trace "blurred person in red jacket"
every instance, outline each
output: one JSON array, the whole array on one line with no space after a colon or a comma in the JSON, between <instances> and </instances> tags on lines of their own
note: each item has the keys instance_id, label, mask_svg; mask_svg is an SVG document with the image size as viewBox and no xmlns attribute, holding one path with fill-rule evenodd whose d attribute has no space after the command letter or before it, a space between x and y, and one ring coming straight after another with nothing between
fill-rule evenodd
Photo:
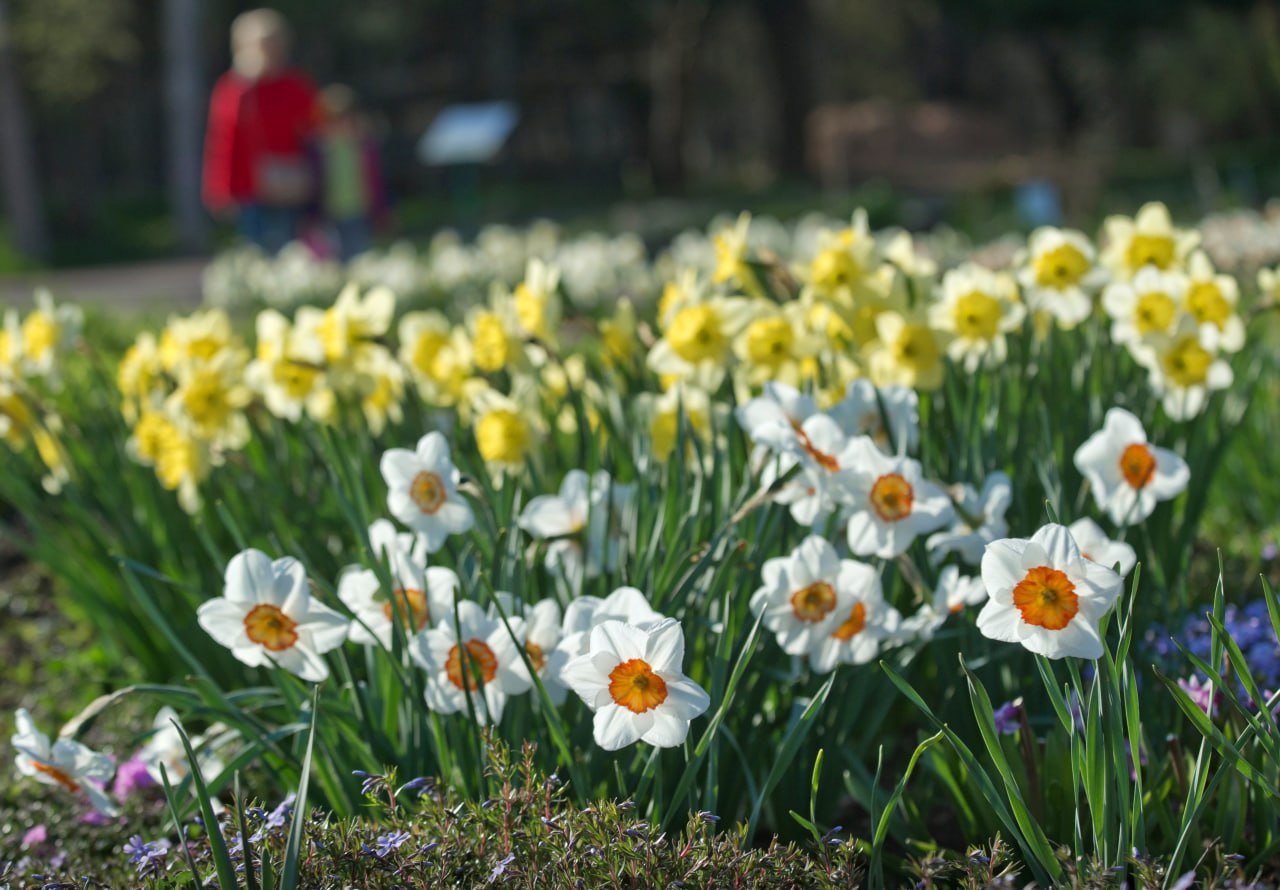
<instances>
[{"instance_id":1,"label":"blurred person in red jacket","mask_svg":"<svg viewBox=\"0 0 1280 890\"><path fill-rule=\"evenodd\" d=\"M218 79L211 96L204 159L203 196L207 206L213 214L235 218L244 237L271 254L298 236L301 217L314 192L311 167L306 157L306 145L316 119L316 92L307 76L288 67L289 29L283 17L272 9L257 9L239 15L231 26L232 68Z\"/></svg>"}]
</instances>

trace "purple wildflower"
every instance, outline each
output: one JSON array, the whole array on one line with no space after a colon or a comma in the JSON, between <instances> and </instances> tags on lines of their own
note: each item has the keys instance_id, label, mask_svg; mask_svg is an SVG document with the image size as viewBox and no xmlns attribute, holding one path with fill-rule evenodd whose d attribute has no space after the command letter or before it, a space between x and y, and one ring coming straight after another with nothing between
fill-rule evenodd
<instances>
[{"instance_id":1,"label":"purple wildflower","mask_svg":"<svg viewBox=\"0 0 1280 890\"><path fill-rule=\"evenodd\" d=\"M507 868L516 858L514 854L510 854L498 862L489 876L488 883L492 883L505 874Z\"/></svg>"},{"instance_id":2,"label":"purple wildflower","mask_svg":"<svg viewBox=\"0 0 1280 890\"><path fill-rule=\"evenodd\" d=\"M110 824L111 818L104 814L96 810L91 809L82 814L79 820L81 823L96 827L101 827Z\"/></svg>"},{"instance_id":3,"label":"purple wildflower","mask_svg":"<svg viewBox=\"0 0 1280 890\"><path fill-rule=\"evenodd\" d=\"M290 792L279 805L263 817L263 823L259 830L249 838L252 843L256 843L260 841L266 836L282 829L289 821L292 815L296 796L295 792Z\"/></svg>"},{"instance_id":4,"label":"purple wildflower","mask_svg":"<svg viewBox=\"0 0 1280 890\"><path fill-rule=\"evenodd\" d=\"M1179 686L1195 704L1198 708L1211 717L1216 717L1219 695L1211 683L1201 681L1199 675L1192 675L1190 678L1177 680Z\"/></svg>"},{"instance_id":5,"label":"purple wildflower","mask_svg":"<svg viewBox=\"0 0 1280 890\"><path fill-rule=\"evenodd\" d=\"M145 763L136 754L120 765L117 770L112 787L112 794L119 800L123 801L138 791L154 788L157 783L151 776Z\"/></svg>"},{"instance_id":6,"label":"purple wildflower","mask_svg":"<svg viewBox=\"0 0 1280 890\"><path fill-rule=\"evenodd\" d=\"M45 843L48 839L48 832L47 827L43 824L38 824L25 832L22 838L22 845L25 849L39 846Z\"/></svg>"},{"instance_id":7,"label":"purple wildflower","mask_svg":"<svg viewBox=\"0 0 1280 890\"><path fill-rule=\"evenodd\" d=\"M371 773L361 770L353 770L352 774L362 780L361 789L361 793L366 796L376 793L385 785L386 777L381 775Z\"/></svg>"},{"instance_id":8,"label":"purple wildflower","mask_svg":"<svg viewBox=\"0 0 1280 890\"><path fill-rule=\"evenodd\" d=\"M380 858L384 858L401 847L406 842L410 839L410 834L402 830L397 830L385 835L380 836L375 840L376 848L375 854Z\"/></svg>"},{"instance_id":9,"label":"purple wildflower","mask_svg":"<svg viewBox=\"0 0 1280 890\"><path fill-rule=\"evenodd\" d=\"M168 854L170 847L169 841L163 839L156 841L144 842L140 835L133 835L123 847L123 851L129 856L131 864L135 865L138 876L154 877L158 874L161 864Z\"/></svg>"},{"instance_id":10,"label":"purple wildflower","mask_svg":"<svg viewBox=\"0 0 1280 890\"><path fill-rule=\"evenodd\" d=\"M1002 735L1013 735L1021 728L1022 699L1018 698L1000 705L994 712L994 724L998 733Z\"/></svg>"},{"instance_id":11,"label":"purple wildflower","mask_svg":"<svg viewBox=\"0 0 1280 890\"><path fill-rule=\"evenodd\" d=\"M428 777L418 777L408 781L399 788L396 792L397 796L406 792L411 792L420 797L429 792L434 786L434 780Z\"/></svg>"}]
</instances>

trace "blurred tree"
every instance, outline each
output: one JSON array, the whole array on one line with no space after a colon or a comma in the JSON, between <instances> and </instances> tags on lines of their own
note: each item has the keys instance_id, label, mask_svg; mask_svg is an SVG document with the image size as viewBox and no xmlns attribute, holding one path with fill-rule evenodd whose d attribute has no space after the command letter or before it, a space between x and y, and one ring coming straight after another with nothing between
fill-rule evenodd
<instances>
[{"instance_id":1,"label":"blurred tree","mask_svg":"<svg viewBox=\"0 0 1280 890\"><path fill-rule=\"evenodd\" d=\"M134 4L129 0L13 0L12 26L14 43L22 55L28 84L39 96L59 103L72 104L81 103L95 96L107 85L114 70L136 58L138 43L134 31Z\"/></svg>"},{"instance_id":2,"label":"blurred tree","mask_svg":"<svg viewBox=\"0 0 1280 890\"><path fill-rule=\"evenodd\" d=\"M655 185L662 189L680 189L685 185L686 169L684 153L686 131L688 126L690 81L697 50L709 12L709 4L700 0L666 0L655 5L653 23L654 31L650 51L650 108L648 137L649 159Z\"/></svg>"},{"instance_id":3,"label":"blurred tree","mask_svg":"<svg viewBox=\"0 0 1280 890\"><path fill-rule=\"evenodd\" d=\"M794 176L806 175L806 123L815 103L812 66L813 52L813 22L808 0L759 0L759 10L768 34L778 88L781 135L778 163L781 171Z\"/></svg>"},{"instance_id":4,"label":"blurred tree","mask_svg":"<svg viewBox=\"0 0 1280 890\"><path fill-rule=\"evenodd\" d=\"M7 0L0 0L0 165L0 178L6 198L6 209L18 251L36 258L45 258L49 247L37 168L32 150L30 131L22 89L19 82Z\"/></svg>"},{"instance_id":5,"label":"blurred tree","mask_svg":"<svg viewBox=\"0 0 1280 890\"><path fill-rule=\"evenodd\" d=\"M165 92L169 199L183 249L192 252L202 249L207 242L207 220L200 199L203 115L208 85L204 71L201 35L204 29L204 0L165 0L164 17Z\"/></svg>"}]
</instances>

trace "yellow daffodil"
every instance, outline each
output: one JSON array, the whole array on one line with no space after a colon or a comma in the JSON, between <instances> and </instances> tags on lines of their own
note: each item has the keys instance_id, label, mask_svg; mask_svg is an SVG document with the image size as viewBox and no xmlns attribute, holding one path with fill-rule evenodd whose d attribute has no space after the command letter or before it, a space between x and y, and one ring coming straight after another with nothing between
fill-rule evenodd
<instances>
[{"instance_id":1,"label":"yellow daffodil","mask_svg":"<svg viewBox=\"0 0 1280 890\"><path fill-rule=\"evenodd\" d=\"M529 262L524 279L514 289L512 296L516 317L523 333L552 346L556 344L561 312L561 303L558 290L560 274L558 268L533 257Z\"/></svg>"},{"instance_id":2,"label":"yellow daffodil","mask_svg":"<svg viewBox=\"0 0 1280 890\"><path fill-rule=\"evenodd\" d=\"M252 399L252 392L244 381L244 354L237 350L226 350L210 361L191 366L179 376L179 385L166 401L166 407L172 417L179 421L190 435L213 447L234 450L243 446L249 439L249 428L243 410Z\"/></svg>"},{"instance_id":3,"label":"yellow daffodil","mask_svg":"<svg viewBox=\"0 0 1280 890\"><path fill-rule=\"evenodd\" d=\"M642 407L649 418L648 430L652 457L656 462L665 462L671 455L678 440L682 416L693 434L704 440L709 440L711 432L711 409L709 396L702 389L688 386L675 386L659 396L647 396L642 401Z\"/></svg>"},{"instance_id":4,"label":"yellow daffodil","mask_svg":"<svg viewBox=\"0 0 1280 890\"><path fill-rule=\"evenodd\" d=\"M1235 278L1229 275L1217 273L1207 255L1200 250L1191 255L1188 265L1188 283L1184 301L1184 309L1198 325L1211 327L1215 332L1216 347L1225 353L1236 353L1243 347L1245 339L1245 325L1237 311L1239 296L1238 285Z\"/></svg>"},{"instance_id":5,"label":"yellow daffodil","mask_svg":"<svg viewBox=\"0 0 1280 890\"><path fill-rule=\"evenodd\" d=\"M332 422L336 409L336 396L329 384L324 365L323 347L318 339L300 336L284 316L273 310L266 310L258 315L256 322L257 349L255 358L245 370L245 382L261 396L264 404L273 415L295 422L305 413L313 419L322 422Z\"/></svg>"},{"instance_id":6,"label":"yellow daffodil","mask_svg":"<svg viewBox=\"0 0 1280 890\"><path fill-rule=\"evenodd\" d=\"M78 307L66 304L58 306L47 289L41 288L35 292L36 307L23 319L20 329L21 339L20 352L24 370L28 374L57 380L57 362L64 349L78 337L82 323L82 316Z\"/></svg>"},{"instance_id":7,"label":"yellow daffodil","mask_svg":"<svg viewBox=\"0 0 1280 890\"><path fill-rule=\"evenodd\" d=\"M945 347L940 333L935 331L921 315L886 311L876 317L877 338L864 348L869 376L877 386L900 385L925 390L937 388L942 384L944 366L943 359Z\"/></svg>"},{"instance_id":8,"label":"yellow daffodil","mask_svg":"<svg viewBox=\"0 0 1280 890\"><path fill-rule=\"evenodd\" d=\"M373 287L361 296L358 284L350 283L342 290L333 306L323 311L310 307L304 307L298 311L295 321L302 336L313 336L319 339L325 360L334 366L346 366L359 362L366 347L388 332L394 314L396 298L392 291L385 287Z\"/></svg>"},{"instance_id":9,"label":"yellow daffodil","mask_svg":"<svg viewBox=\"0 0 1280 890\"><path fill-rule=\"evenodd\" d=\"M543 431L536 403L536 386L526 378L518 378L513 385L511 395L505 395L482 383L472 389L467 395L477 449L482 459L494 470L513 472L521 470L542 439Z\"/></svg>"},{"instance_id":10,"label":"yellow daffodil","mask_svg":"<svg viewBox=\"0 0 1280 890\"><path fill-rule=\"evenodd\" d=\"M210 466L208 453L195 438L184 432L165 412L158 410L144 410L140 416L126 445L126 449L133 459L145 465L154 467L158 480L165 489L178 492L180 504L189 512L195 512L199 505L198 484L207 476Z\"/></svg>"},{"instance_id":11,"label":"yellow daffodil","mask_svg":"<svg viewBox=\"0 0 1280 890\"><path fill-rule=\"evenodd\" d=\"M863 284L879 265L876 244L870 232L865 211L860 208L855 213L850 227L835 231L825 230L819 233L817 250L801 275L813 291L822 297L851 299L852 293Z\"/></svg>"},{"instance_id":12,"label":"yellow daffodil","mask_svg":"<svg viewBox=\"0 0 1280 890\"><path fill-rule=\"evenodd\" d=\"M232 332L230 321L226 313L220 309L211 309L196 312L189 316L171 318L160 336L159 353L163 368L170 373L176 373L182 367L192 362L203 362L211 360L223 351L239 345Z\"/></svg>"},{"instance_id":13,"label":"yellow daffodil","mask_svg":"<svg viewBox=\"0 0 1280 890\"><path fill-rule=\"evenodd\" d=\"M603 354L606 361L615 366L628 366L633 362L639 346L635 308L631 301L625 297L619 299L610 318L602 320L599 324L599 330L604 349Z\"/></svg>"},{"instance_id":14,"label":"yellow daffodil","mask_svg":"<svg viewBox=\"0 0 1280 890\"><path fill-rule=\"evenodd\" d=\"M1093 305L1093 295L1106 278L1106 272L1095 264L1094 247L1084 235L1076 230L1041 227L1032 232L1017 274L1029 311L1055 323L1064 330L1072 329L1091 315Z\"/></svg>"},{"instance_id":15,"label":"yellow daffodil","mask_svg":"<svg viewBox=\"0 0 1280 890\"><path fill-rule=\"evenodd\" d=\"M941 299L930 308L929 317L933 326L949 335L947 354L971 373L985 362L992 365L1002 363L1007 355L1006 333L1019 329L1025 314L1025 307L1018 301L1016 285L1011 277L1003 273L996 273L972 263L967 263L946 273L942 281Z\"/></svg>"},{"instance_id":16,"label":"yellow daffodil","mask_svg":"<svg viewBox=\"0 0 1280 890\"><path fill-rule=\"evenodd\" d=\"M403 418L402 406L405 376L402 366L398 364L386 349L379 347L375 350L370 350L360 370L364 381L361 397L361 408L371 434L376 436L382 433L388 422L399 423Z\"/></svg>"},{"instance_id":17,"label":"yellow daffodil","mask_svg":"<svg viewBox=\"0 0 1280 890\"><path fill-rule=\"evenodd\" d=\"M143 331L126 351L117 369L117 384L123 399L122 412L127 422L131 422L135 419L140 406L149 404L165 394L164 368L157 340L152 333Z\"/></svg>"},{"instance_id":18,"label":"yellow daffodil","mask_svg":"<svg viewBox=\"0 0 1280 890\"><path fill-rule=\"evenodd\" d=\"M1187 258L1199 243L1199 234L1193 231L1181 230L1174 227L1167 207L1161 202L1151 202L1141 207L1135 217L1111 216L1104 221L1106 245L1102 253L1102 260L1117 280L1128 281L1149 265L1159 271L1168 271L1182 268Z\"/></svg>"},{"instance_id":19,"label":"yellow daffodil","mask_svg":"<svg viewBox=\"0 0 1280 890\"><path fill-rule=\"evenodd\" d=\"M715 257L715 266L711 280L715 284L735 283L747 290L757 290L759 286L754 271L749 263L749 252L748 235L751 218L749 212L740 214L735 224L720 231L712 238Z\"/></svg>"}]
</instances>

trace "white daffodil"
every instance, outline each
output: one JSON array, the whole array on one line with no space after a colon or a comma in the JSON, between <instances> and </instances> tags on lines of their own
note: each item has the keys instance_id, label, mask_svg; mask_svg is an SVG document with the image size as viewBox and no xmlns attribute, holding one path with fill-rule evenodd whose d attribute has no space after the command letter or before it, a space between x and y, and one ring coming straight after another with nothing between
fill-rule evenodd
<instances>
[{"instance_id":1,"label":"white daffodil","mask_svg":"<svg viewBox=\"0 0 1280 890\"><path fill-rule=\"evenodd\" d=\"M832 545L820 536L812 535L804 539L788 556L766 560L762 568L762 585L750 599L750 608L754 615L764 615L763 626L775 634L779 646L789 655L804 655L812 651L816 643L826 637L843 616L839 610L842 591L847 601L858 579L853 569L857 564L849 560L841 561Z\"/></svg>"},{"instance_id":2,"label":"white daffodil","mask_svg":"<svg viewBox=\"0 0 1280 890\"><path fill-rule=\"evenodd\" d=\"M978 616L977 626L986 637L1000 641L1020 643L1031 652L1052 658L1075 657L1097 660L1104 652L1098 629L1099 622L1121 593L1122 577L1105 566L1084 558L1067 528L1054 523L1043 527L1030 539L1002 539L989 545L982 561L982 579L990 598Z\"/></svg>"},{"instance_id":3,"label":"white daffodil","mask_svg":"<svg viewBox=\"0 0 1280 890\"><path fill-rule=\"evenodd\" d=\"M962 576L958 567L953 565L943 569L931 600L922 604L914 614L901 620L896 629L890 636L890 642L900 644L930 641L950 616L963 610L965 606L984 602L988 596L980 577L974 576Z\"/></svg>"},{"instance_id":4,"label":"white daffodil","mask_svg":"<svg viewBox=\"0 0 1280 890\"><path fill-rule=\"evenodd\" d=\"M1191 420L1204 410L1211 393L1228 388L1234 380L1231 366L1218 355L1217 330L1209 325L1197 326L1191 316L1183 316L1178 326L1170 334L1151 337L1135 355L1147 368L1152 389L1161 397L1162 407L1170 418L1177 421Z\"/></svg>"},{"instance_id":5,"label":"white daffodil","mask_svg":"<svg viewBox=\"0 0 1280 890\"><path fill-rule=\"evenodd\" d=\"M853 560L841 560L830 543L821 537L814 535L806 538L789 556L767 560L762 569L762 585L750 599L752 614L763 615L762 625L774 632L780 647L789 655L809 655L815 669L827 673L838 663L864 663L875 656L882 633L885 610L879 591L878 575L871 567Z\"/></svg>"},{"instance_id":6,"label":"white daffodil","mask_svg":"<svg viewBox=\"0 0 1280 890\"><path fill-rule=\"evenodd\" d=\"M824 414L815 414L794 429L771 428L777 438L771 438L768 430L763 428L756 431L763 443L779 454L774 476L780 476L796 464L799 472L773 497L775 501L788 506L793 519L803 526L812 527L826 520L839 506L838 498L843 478L847 474L839 456L846 447L847 439L834 420Z\"/></svg>"},{"instance_id":7,"label":"white daffodil","mask_svg":"<svg viewBox=\"0 0 1280 890\"><path fill-rule=\"evenodd\" d=\"M1152 267L1142 268L1130 281L1112 282L1103 292L1102 305L1112 320L1111 337L1116 343L1139 348L1147 338L1172 331L1178 319L1187 290L1187 278L1179 271L1164 272Z\"/></svg>"},{"instance_id":8,"label":"white daffodil","mask_svg":"<svg viewBox=\"0 0 1280 890\"><path fill-rule=\"evenodd\" d=\"M552 703L558 705L565 701L568 690L563 679L563 671L570 659L569 653L559 646L564 634L560 605L553 599L543 599L525 608L523 616L525 624L525 649L530 662L542 683Z\"/></svg>"},{"instance_id":9,"label":"white daffodil","mask_svg":"<svg viewBox=\"0 0 1280 890\"><path fill-rule=\"evenodd\" d=\"M1158 502L1173 499L1185 489L1190 477L1189 467L1181 457L1169 450L1151 445L1140 421L1131 413L1121 408L1112 408L1106 414L1103 429L1092 435L1075 452L1074 463L1089 484L1096 504L1118 525L1136 524L1150 516Z\"/></svg>"},{"instance_id":10,"label":"white daffodil","mask_svg":"<svg viewBox=\"0 0 1280 890\"><path fill-rule=\"evenodd\" d=\"M956 552L965 563L976 566L980 563L985 546L992 541L1004 537L1009 529L1004 517L1012 501L1011 483L1006 474L997 471L988 475L980 493L967 484L960 486L955 522L950 528L931 535L926 542L932 558L939 562L949 553Z\"/></svg>"},{"instance_id":11,"label":"white daffodil","mask_svg":"<svg viewBox=\"0 0 1280 890\"><path fill-rule=\"evenodd\" d=\"M1162 202L1151 202L1141 207L1135 217L1112 216L1103 221L1106 245L1102 253L1102 260L1117 280L1128 280L1145 268L1150 267L1161 271L1179 268L1199 243L1199 234L1192 230L1182 230L1174 228L1168 209Z\"/></svg>"},{"instance_id":12,"label":"white daffodil","mask_svg":"<svg viewBox=\"0 0 1280 890\"><path fill-rule=\"evenodd\" d=\"M630 506L634 492L634 485L615 482L607 471L600 470L590 476L583 470L573 470L566 474L558 494L537 496L528 502L517 521L518 526L537 540L550 541L546 554L546 568L572 591L580 591L583 578L595 578L603 571L616 569L623 540L631 527Z\"/></svg>"},{"instance_id":13,"label":"white daffodil","mask_svg":"<svg viewBox=\"0 0 1280 890\"><path fill-rule=\"evenodd\" d=\"M940 299L930 307L929 318L934 327L951 335L946 347L948 356L971 374L984 364L999 365L1007 356L1006 334L1020 328L1025 314L1025 306L1019 301L1015 282L1008 274L995 272L973 263L966 263L947 272L942 279Z\"/></svg>"},{"instance_id":14,"label":"white daffodil","mask_svg":"<svg viewBox=\"0 0 1280 890\"><path fill-rule=\"evenodd\" d=\"M570 661L564 671L564 680L594 713L593 730L596 743L605 750L615 751L641 740L656 747L676 747L685 741L692 720L706 711L711 701L705 691L682 673L684 641L681 625L671 618L649 627L634 627L618 621L607 621L592 629L587 653Z\"/></svg>"},{"instance_id":15,"label":"white daffodil","mask_svg":"<svg viewBox=\"0 0 1280 890\"><path fill-rule=\"evenodd\" d=\"M775 381L764 384L762 394L737 407L735 411L735 419L751 441L760 444L756 431L765 430L764 436L769 441L776 441L777 432L769 432L770 428L794 429L818 412L818 406L811 396L786 383Z\"/></svg>"},{"instance_id":16,"label":"white daffodil","mask_svg":"<svg viewBox=\"0 0 1280 890\"><path fill-rule=\"evenodd\" d=\"M37 729L27 709L18 709L15 718L15 732L9 741L15 752L15 764L19 774L31 777L43 784L60 786L74 795L83 794L96 811L113 817L120 812L100 786L110 780L115 766L107 755L93 751L82 744L71 739L60 738L51 744L48 736Z\"/></svg>"},{"instance_id":17,"label":"white daffodil","mask_svg":"<svg viewBox=\"0 0 1280 890\"><path fill-rule=\"evenodd\" d=\"M919 433L918 394L910 387L891 385L878 388L867 379L861 378L849 383L843 399L826 412L837 422L847 437L868 436L887 454L902 454L915 452Z\"/></svg>"},{"instance_id":18,"label":"white daffodil","mask_svg":"<svg viewBox=\"0 0 1280 890\"><path fill-rule=\"evenodd\" d=\"M987 592L979 576L962 576L957 566L946 566L940 574L933 602L934 608L946 614L957 614L967 606L983 603L987 598Z\"/></svg>"},{"instance_id":19,"label":"white daffodil","mask_svg":"<svg viewBox=\"0 0 1280 890\"><path fill-rule=\"evenodd\" d=\"M234 556L226 567L223 596L203 603L197 611L199 625L244 664L251 666L275 665L310 682L320 682L328 677L329 669L322 655L342 644L348 633L348 621L342 615L312 599L305 569L295 558L287 557L273 561L264 553L250 548Z\"/></svg>"},{"instance_id":20,"label":"white daffodil","mask_svg":"<svg viewBox=\"0 0 1280 890\"><path fill-rule=\"evenodd\" d=\"M1068 528L1084 558L1118 571L1121 576L1127 576L1137 563L1136 553L1130 545L1108 538L1102 528L1090 518L1084 517L1072 523Z\"/></svg>"},{"instance_id":21,"label":"white daffodil","mask_svg":"<svg viewBox=\"0 0 1280 890\"><path fill-rule=\"evenodd\" d=\"M593 628L606 621L619 621L634 626L646 626L664 620L664 616L653 609L644 593L635 587L622 587L615 590L606 597L581 596L571 601L565 609L562 639L558 646L572 658L580 655L587 651L590 635Z\"/></svg>"},{"instance_id":22,"label":"white daffodil","mask_svg":"<svg viewBox=\"0 0 1280 890\"><path fill-rule=\"evenodd\" d=\"M420 439L414 451L403 449L390 449L382 455L380 466L381 473L388 486L387 506L393 516L422 535L429 553L439 550L450 535L465 533L473 527L474 519L471 507L458 493L457 484L461 476L451 460L449 445L442 433L430 431Z\"/></svg>"},{"instance_id":23,"label":"white daffodil","mask_svg":"<svg viewBox=\"0 0 1280 890\"><path fill-rule=\"evenodd\" d=\"M1230 275L1217 273L1207 255L1202 251L1195 251L1188 262L1188 274L1189 282L1184 302L1186 311L1198 325L1207 326L1213 331L1217 348L1227 353L1236 353L1243 347L1245 340L1245 324L1238 313L1239 289L1236 279Z\"/></svg>"},{"instance_id":24,"label":"white daffodil","mask_svg":"<svg viewBox=\"0 0 1280 890\"><path fill-rule=\"evenodd\" d=\"M808 653L812 670L824 673L831 671L839 664L863 664L872 660L895 632L902 616L884 601L879 573L870 566L853 560L841 560L837 586L838 600L833 622L823 636L816 638Z\"/></svg>"},{"instance_id":25,"label":"white daffodil","mask_svg":"<svg viewBox=\"0 0 1280 890\"><path fill-rule=\"evenodd\" d=\"M524 621L511 615L504 621L501 617L488 615L476 602L464 600L457 603L456 613L441 617L436 625L413 638L408 646L411 657L428 672L425 702L434 711L447 714L472 710L477 722L499 724L508 697L528 691L532 682L517 649L524 644Z\"/></svg>"},{"instance_id":26,"label":"white daffodil","mask_svg":"<svg viewBox=\"0 0 1280 890\"><path fill-rule=\"evenodd\" d=\"M158 784L163 781L160 766L164 766L164 773L170 782L175 785L185 779L190 771L190 764L181 737L174 722L181 722L173 708L165 706L158 711L153 722L153 731L137 755L151 777ZM188 738L197 753L197 759L202 776L211 781L225 766L220 758L197 736Z\"/></svg>"},{"instance_id":27,"label":"white daffodil","mask_svg":"<svg viewBox=\"0 0 1280 890\"><path fill-rule=\"evenodd\" d=\"M1041 227L1031 232L1025 262L1018 272L1018 280L1023 289L1028 308L1034 313L1046 313L1063 329L1071 329L1090 316L1093 306L1091 294L1106 278L1106 272L1095 265L1095 252L1088 238L1076 230Z\"/></svg>"},{"instance_id":28,"label":"white daffodil","mask_svg":"<svg viewBox=\"0 0 1280 890\"><path fill-rule=\"evenodd\" d=\"M421 539L406 533L397 533L389 521L379 519L369 528L370 547L377 557L386 561L393 587L389 594L374 570L350 565L340 576L337 589L338 595L355 616L350 632L350 640L363 645L379 645L390 649L395 625L398 621L410 637L453 613L453 606L460 584L456 574L449 568L438 566L427 567Z\"/></svg>"},{"instance_id":29,"label":"white daffodil","mask_svg":"<svg viewBox=\"0 0 1280 890\"><path fill-rule=\"evenodd\" d=\"M857 556L891 558L905 552L917 536L936 530L950 522L953 515L952 501L941 488L924 479L919 462L905 457L890 457L881 452L867 436L853 440L841 455L840 463L849 470L841 479L840 500L849 510L847 533L850 550Z\"/></svg>"}]
</instances>

